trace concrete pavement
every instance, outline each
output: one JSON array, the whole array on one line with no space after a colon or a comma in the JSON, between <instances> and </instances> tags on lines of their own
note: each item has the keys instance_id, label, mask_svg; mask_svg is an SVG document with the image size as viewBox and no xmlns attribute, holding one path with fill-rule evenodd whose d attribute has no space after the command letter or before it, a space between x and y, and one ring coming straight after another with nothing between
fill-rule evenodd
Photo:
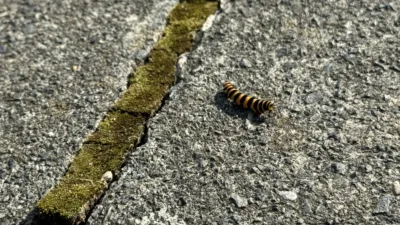
<instances>
[{"instance_id":1,"label":"concrete pavement","mask_svg":"<svg viewBox=\"0 0 400 225\"><path fill-rule=\"evenodd\" d=\"M0 0L0 159L0 224L17 224L24 220L44 193L58 182L79 148L82 141L97 125L127 86L127 80L134 67L144 59L163 31L168 14L178 1L135 1L135 5L128 1L14 1Z\"/></svg>"},{"instance_id":2,"label":"concrete pavement","mask_svg":"<svg viewBox=\"0 0 400 225\"><path fill-rule=\"evenodd\" d=\"M251 1L222 1L220 12L204 35L201 43L194 51L180 58L178 80L161 110L149 121L146 141L130 155L119 177L92 211L87 224L375 224L400 224L399 178L400 92L400 55L398 3L384 4L378 1L336 2L267 1L255 0ZM23 220L39 198L60 178L85 136L92 130L126 85L129 64L137 56L130 56L132 49L122 48L111 52L125 52L128 56L114 59L106 50L115 48L110 46L92 50L97 53L105 51L104 56L121 66L118 73L109 72L105 79L97 76L105 69L94 70L99 67L89 53L80 61L67 63L53 55L47 56L51 66L40 66L41 57L49 52L33 45L29 38L19 35L10 35L0 38L3 51L0 66L2 79L1 83L1 161L1 174L0 223L15 224ZM221 91L224 81L233 81L241 91L274 100L277 106L276 111L260 118L228 101ZM165 8L155 2L150 5L144 4L138 22L159 15L158 31L174 3L167 3ZM112 90L97 88L96 83L108 78L119 84ZM37 9L19 6L6 10L17 15ZM65 76L80 63L82 76ZM140 42L126 37L127 31L121 28L121 37L115 39L135 43ZM62 35L54 36L54 43L69 48ZM5 25L11 26L2 10L0 36ZM108 39L103 34L102 38L87 39L89 46ZM31 65L36 65L38 76L29 75ZM62 98L51 107L44 107L58 96ZM98 11L111 7L98 4ZM70 13L80 13L71 5ZM137 31L133 31L128 37L136 37ZM27 24L25 33L33 32ZM35 13L31 13L31 21L36 19ZM37 59L36 64L24 62ZM56 29L50 23L46 29ZM47 93L46 86L54 87ZM65 28L65 34L74 30ZM143 25L146 31L151 26Z\"/></svg>"},{"instance_id":3,"label":"concrete pavement","mask_svg":"<svg viewBox=\"0 0 400 225\"><path fill-rule=\"evenodd\" d=\"M179 75L180 81L171 91L171 97L149 123L148 141L131 154L119 180L113 184L100 204L96 206L89 220L90 224L342 224L400 224L398 186L399 172L399 117L399 29L397 4L383 5L375 1L352 2L300 1L260 1L228 1L196 50L187 55L186 63ZM227 100L221 90L224 81L233 81L241 91L276 101L277 111L264 115L264 121L260 121L248 110L243 110Z\"/></svg>"}]
</instances>

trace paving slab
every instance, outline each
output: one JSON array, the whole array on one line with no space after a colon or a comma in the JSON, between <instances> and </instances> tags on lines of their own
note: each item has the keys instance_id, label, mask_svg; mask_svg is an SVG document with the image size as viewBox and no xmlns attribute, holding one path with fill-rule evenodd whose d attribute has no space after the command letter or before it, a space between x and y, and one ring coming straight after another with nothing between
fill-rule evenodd
<instances>
[{"instance_id":1,"label":"paving slab","mask_svg":"<svg viewBox=\"0 0 400 225\"><path fill-rule=\"evenodd\" d=\"M35 203L52 187L59 181L79 149L82 142L97 126L107 112L127 87L128 79L136 66L140 65L159 38L163 31L167 16L178 1L174 0L144 1L55 1L17 1L0 0L0 161L0 224L29 224Z\"/></svg>"},{"instance_id":2,"label":"paving slab","mask_svg":"<svg viewBox=\"0 0 400 225\"><path fill-rule=\"evenodd\" d=\"M191 49L202 32L199 31L209 15L214 14L218 7L216 1L195 0L197 1L182 1L173 9L168 17L168 21L161 38L150 52L146 62L137 68L129 80L129 87L120 98L97 128L84 142L79 152L74 158L69 167L67 172L55 187L48 191L38 202L35 209L37 215L34 220L36 224L62 224L69 225L78 224L85 221L91 210L101 198L108 187L120 174L120 169L126 161L126 155L145 139L146 133L146 123L150 116L157 112L170 88L175 82L175 67L179 55Z\"/></svg>"},{"instance_id":3,"label":"paving slab","mask_svg":"<svg viewBox=\"0 0 400 225\"><path fill-rule=\"evenodd\" d=\"M165 105L150 122L146 142L131 155L121 174L89 218L88 224L392 224L399 223L399 198L396 188L399 178L399 83L399 4L376 1L338 2L260 1L221 1L222 9L194 52L181 57L179 65L178 84L172 88ZM23 221L37 200L60 179L83 140L97 125L107 110L124 89L134 60L144 58L159 34L171 3L143 2L144 14L128 12L121 18L142 23L140 33L128 23L113 21L124 28L115 39L124 41L115 46L107 34L107 27L112 30L119 27L111 21L124 11L122 6L114 13L101 13L97 28L107 35L91 36L91 27L82 27L83 38L75 41L76 35L67 36L74 30L68 26L73 19L84 17L81 8L94 9L67 3L1 2L5 10L0 11L0 31L7 29L6 35L1 32L0 52L1 86L1 158L4 163L0 164L1 191L0 224L29 223L29 216ZM233 81L241 91L276 101L276 110L259 118L251 112L234 105L221 91L224 81ZM99 11L122 5L136 7L124 2L112 3L96 2ZM45 36L53 33L51 29L61 29L63 35ZM47 50L43 46L54 49L54 42L61 52ZM116 85L104 88L104 80ZM145 33L149 28L147 20L156 30ZM45 17L52 22L46 25L41 18Z\"/></svg>"},{"instance_id":4,"label":"paving slab","mask_svg":"<svg viewBox=\"0 0 400 225\"><path fill-rule=\"evenodd\" d=\"M400 141L400 75L399 3L393 2L385 4L380 1L272 1L254 0L250 1L221 1L221 9L196 50L180 58L178 79L163 107L149 122L147 141L131 154L120 176L91 214L87 224L294 224L400 224L400 201L395 189L400 173L399 157ZM224 81L232 81L241 91L274 101L277 109L259 118L250 111L237 106L227 99L222 91Z\"/></svg>"}]
</instances>

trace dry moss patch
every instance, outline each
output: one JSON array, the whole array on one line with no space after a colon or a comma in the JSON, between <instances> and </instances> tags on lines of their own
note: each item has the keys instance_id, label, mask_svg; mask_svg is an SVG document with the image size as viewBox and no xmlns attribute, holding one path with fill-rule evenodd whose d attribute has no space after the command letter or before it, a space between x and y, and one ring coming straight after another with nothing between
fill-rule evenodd
<instances>
[{"instance_id":1,"label":"dry moss patch","mask_svg":"<svg viewBox=\"0 0 400 225\"><path fill-rule=\"evenodd\" d=\"M74 224L84 221L87 213L107 187L107 183L101 179L105 172L110 171L114 173L118 173L120 168L123 163L126 152L129 148L129 143L117 145L89 144L84 144L79 153L73 160L67 173L56 187L50 190L37 204L42 219L45 218L47 223L62 224Z\"/></svg>"},{"instance_id":2,"label":"dry moss patch","mask_svg":"<svg viewBox=\"0 0 400 225\"><path fill-rule=\"evenodd\" d=\"M122 144L136 144L139 140L145 124L146 118L139 115L133 116L127 113L122 113L117 111L109 113L105 119L98 125L97 131L92 134L87 138L87 142L92 142L104 144L111 144L115 145Z\"/></svg>"},{"instance_id":3,"label":"dry moss patch","mask_svg":"<svg viewBox=\"0 0 400 225\"><path fill-rule=\"evenodd\" d=\"M151 115L160 105L163 97L168 91L175 81L175 64L178 56L166 49L153 49L150 54L148 63L138 68L137 69L134 76L130 81L131 85L114 107L119 110L132 113Z\"/></svg>"},{"instance_id":4,"label":"dry moss patch","mask_svg":"<svg viewBox=\"0 0 400 225\"><path fill-rule=\"evenodd\" d=\"M84 221L87 212L107 186L103 181L75 180L66 178L61 181L59 185L46 194L46 199L38 202L37 206L40 210L40 217L36 224L77 224Z\"/></svg>"},{"instance_id":5,"label":"dry moss patch","mask_svg":"<svg viewBox=\"0 0 400 225\"><path fill-rule=\"evenodd\" d=\"M121 167L125 160L126 153L134 148L138 143L143 133L145 123L147 119L139 115L131 115L127 113L117 112L111 112L99 126L97 130L87 138L87 143L83 145L80 151L71 164L67 173L56 187L50 190L37 204L37 208L40 214L40 220L45 221L41 223L60 224L75 224L84 221L90 209L104 192L108 185L102 178L103 174L110 170L114 174L118 174Z\"/></svg>"},{"instance_id":6,"label":"dry moss patch","mask_svg":"<svg viewBox=\"0 0 400 225\"><path fill-rule=\"evenodd\" d=\"M71 164L67 173L56 187L50 190L37 204L40 224L76 224L85 220L90 210L109 185L102 179L103 174L109 171L118 174L122 165L125 161L126 154L136 146L143 134L146 121L160 106L163 98L175 81L175 65L179 55L190 50L193 45L193 35L202 25L207 17L216 11L218 2L202 0L189 0L179 4L171 13L163 37L150 53L147 64L137 68L133 77L130 81L130 85L126 91L94 133L89 136L80 151Z\"/></svg>"},{"instance_id":7,"label":"dry moss patch","mask_svg":"<svg viewBox=\"0 0 400 225\"><path fill-rule=\"evenodd\" d=\"M173 52L178 55L190 50L193 45L193 34L196 30L200 29L203 24L208 16L216 11L218 4L216 1L197 0L190 1L186 1L182 3L175 7L168 18L169 23L164 32L164 38L157 43L157 47L169 49Z\"/></svg>"}]
</instances>

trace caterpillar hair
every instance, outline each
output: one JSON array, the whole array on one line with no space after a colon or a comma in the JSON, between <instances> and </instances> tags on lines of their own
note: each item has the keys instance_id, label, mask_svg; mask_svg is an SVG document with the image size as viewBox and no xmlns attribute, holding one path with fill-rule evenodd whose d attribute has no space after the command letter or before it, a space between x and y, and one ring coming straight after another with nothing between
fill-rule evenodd
<instances>
[{"instance_id":1,"label":"caterpillar hair","mask_svg":"<svg viewBox=\"0 0 400 225\"><path fill-rule=\"evenodd\" d=\"M249 108L253 111L259 115L267 111L273 111L274 109L274 103L271 101L259 99L242 93L237 89L229 82L225 82L224 87L224 91L229 99L231 99L235 104L240 106L244 108Z\"/></svg>"}]
</instances>

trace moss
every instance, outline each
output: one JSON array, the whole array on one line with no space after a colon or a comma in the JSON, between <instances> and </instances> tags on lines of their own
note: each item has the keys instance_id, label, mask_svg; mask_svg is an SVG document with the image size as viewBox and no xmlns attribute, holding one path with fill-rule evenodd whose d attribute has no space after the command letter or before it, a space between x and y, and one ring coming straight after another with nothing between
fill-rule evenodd
<instances>
[{"instance_id":1,"label":"moss","mask_svg":"<svg viewBox=\"0 0 400 225\"><path fill-rule=\"evenodd\" d=\"M149 57L149 62L145 65L138 68L135 73L131 81L132 84L157 84L161 85L168 86L174 83L175 79L174 72L175 74L175 64L177 59L177 55L167 50L163 49L155 48L150 52Z\"/></svg>"},{"instance_id":2,"label":"moss","mask_svg":"<svg viewBox=\"0 0 400 225\"><path fill-rule=\"evenodd\" d=\"M100 123L96 131L88 137L87 142L94 142L104 144L123 144L137 143L140 137L147 119L139 115L135 116L120 112L110 112L105 119Z\"/></svg>"},{"instance_id":3,"label":"moss","mask_svg":"<svg viewBox=\"0 0 400 225\"><path fill-rule=\"evenodd\" d=\"M114 107L119 110L122 110L127 112L151 115L161 104L163 96L167 93L169 88L175 83L175 63L177 59L177 56L169 51L164 49L158 49L156 48L151 51L149 58L149 63L137 69L134 76L131 80L131 85Z\"/></svg>"},{"instance_id":4,"label":"moss","mask_svg":"<svg viewBox=\"0 0 400 225\"><path fill-rule=\"evenodd\" d=\"M117 173L124 161L124 157L130 146L127 142L126 144L114 145L88 144L84 144L81 150L74 160L71 164L67 176L74 178L95 180L100 179L105 172L110 171Z\"/></svg>"},{"instance_id":5,"label":"moss","mask_svg":"<svg viewBox=\"0 0 400 225\"><path fill-rule=\"evenodd\" d=\"M46 218L46 223L50 224L73 224L81 222L85 220L84 208L88 203L93 203L95 199L93 196L99 196L107 186L103 181L77 180L73 180L65 178L57 186L46 194L46 198L41 199L37 204L37 208L39 209L40 216Z\"/></svg>"},{"instance_id":6,"label":"moss","mask_svg":"<svg viewBox=\"0 0 400 225\"><path fill-rule=\"evenodd\" d=\"M218 2L212 1L197 0L195 1L187 1L180 4L173 10L168 18L169 23L165 29L164 34L164 38L159 41L156 46L162 48L170 49L173 52L179 55L187 51L191 50L192 44L193 39L191 33L196 30L200 29L205 20L208 16L216 11Z\"/></svg>"},{"instance_id":7,"label":"moss","mask_svg":"<svg viewBox=\"0 0 400 225\"><path fill-rule=\"evenodd\" d=\"M138 113L150 115L161 105L161 100L164 95L168 92L168 88L162 85L146 84L135 84L130 86L128 90L124 93L123 97L120 101L116 103L115 107L121 110L134 113Z\"/></svg>"},{"instance_id":8,"label":"moss","mask_svg":"<svg viewBox=\"0 0 400 225\"><path fill-rule=\"evenodd\" d=\"M184 24L175 24L174 26L170 26L165 29L165 35L166 37L162 39L158 42L157 47L170 49L174 52L179 55L187 51L191 50L192 42L192 36L190 33L196 29L192 29Z\"/></svg>"},{"instance_id":9,"label":"moss","mask_svg":"<svg viewBox=\"0 0 400 225\"><path fill-rule=\"evenodd\" d=\"M133 113L142 113L150 115L160 106L163 96L167 93L169 88L175 83L175 65L178 55L190 50L193 44L192 36L192 32L200 29L206 18L217 9L217 2L213 2L201 0L191 1L180 3L171 13L168 19L168 24L165 29L163 38L157 43L155 47L150 53L149 58L149 62L145 65L138 67L133 77L130 81L131 85L123 95L120 101L116 103L115 108L121 110Z\"/></svg>"},{"instance_id":10,"label":"moss","mask_svg":"<svg viewBox=\"0 0 400 225\"><path fill-rule=\"evenodd\" d=\"M197 0L190 0L183 2L175 7L172 11L168 18L168 21L170 24L182 21L194 20L198 20L201 23L200 26L209 15L213 13L217 10L218 5L217 1Z\"/></svg>"},{"instance_id":11,"label":"moss","mask_svg":"<svg viewBox=\"0 0 400 225\"><path fill-rule=\"evenodd\" d=\"M58 185L48 193L38 202L37 207L42 215L47 216L47 214L56 215L66 221L84 221L86 205L91 206L94 202L103 192L107 185L101 178L105 172L110 171L114 172L114 174L118 173L124 161L124 157L128 149L128 145L113 145L91 144L84 144L79 154L74 159L70 166L69 170Z\"/></svg>"},{"instance_id":12,"label":"moss","mask_svg":"<svg viewBox=\"0 0 400 225\"><path fill-rule=\"evenodd\" d=\"M154 111L158 109L163 98L175 81L175 64L179 55L191 49L192 44L192 33L200 28L207 17L217 9L217 3L203 0L189 0L178 5L171 13L168 19L168 24L165 29L164 36L156 45L150 53L148 63L138 68L130 82L130 86L119 101L114 106L115 112L110 112L94 133L90 135L78 154L71 164L67 173L56 187L49 191L36 205L40 218L44 223L61 224L75 224L85 220L86 215L95 202L105 190L108 185L100 179L105 172L110 171L117 175L125 159L126 153L136 146L143 132L145 122Z\"/></svg>"}]
</instances>

